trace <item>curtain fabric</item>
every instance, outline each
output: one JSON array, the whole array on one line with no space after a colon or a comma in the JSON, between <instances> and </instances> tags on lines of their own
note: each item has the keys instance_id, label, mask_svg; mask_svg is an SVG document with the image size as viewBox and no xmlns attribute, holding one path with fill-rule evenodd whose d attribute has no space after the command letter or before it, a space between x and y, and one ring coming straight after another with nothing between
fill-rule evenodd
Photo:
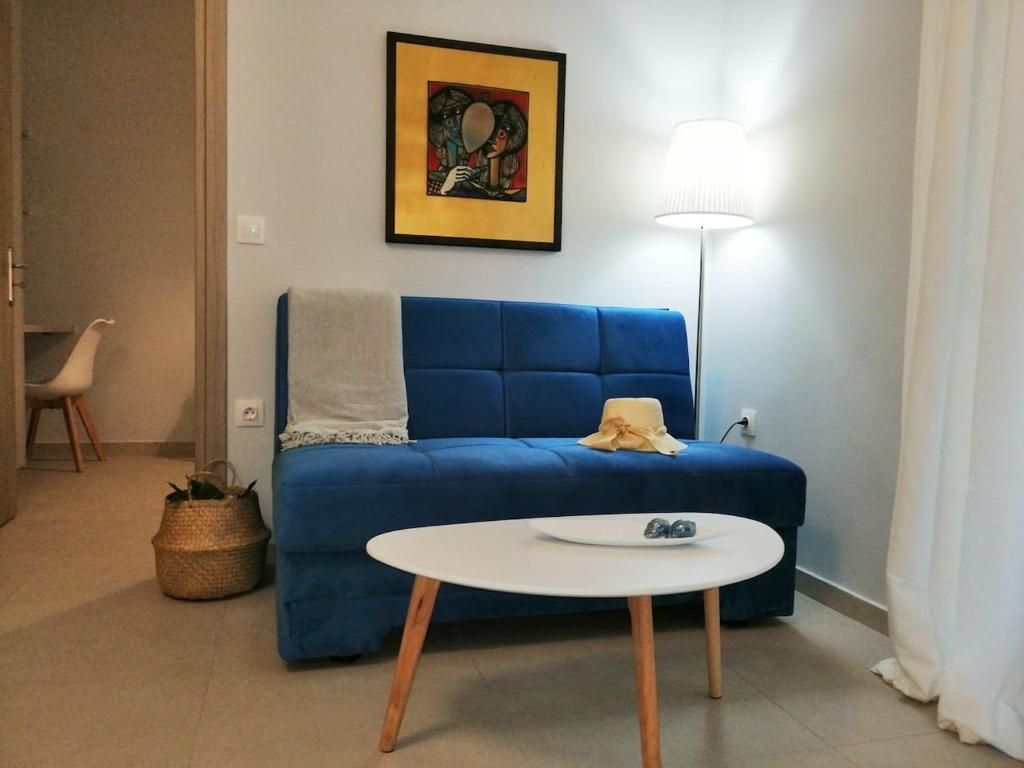
<instances>
[{"instance_id":1,"label":"curtain fabric","mask_svg":"<svg viewBox=\"0 0 1024 768\"><path fill-rule=\"evenodd\" d=\"M906 695L924 701L938 699L939 726L957 731L962 742L988 742L1018 759L1024 759L1024 0L926 0L924 7L915 171L913 227L906 335L901 452L887 569L890 628L895 654L874 669Z\"/></svg>"}]
</instances>

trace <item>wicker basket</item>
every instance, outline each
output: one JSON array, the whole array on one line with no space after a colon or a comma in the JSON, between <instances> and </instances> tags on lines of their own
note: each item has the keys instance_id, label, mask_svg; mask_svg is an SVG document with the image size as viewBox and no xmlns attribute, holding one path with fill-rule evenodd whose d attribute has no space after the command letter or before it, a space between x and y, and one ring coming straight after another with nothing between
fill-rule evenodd
<instances>
[{"instance_id":1,"label":"wicker basket","mask_svg":"<svg viewBox=\"0 0 1024 768\"><path fill-rule=\"evenodd\" d=\"M195 500L191 498L191 482L189 482L189 501L166 502L160 528L152 540L155 552L156 575L161 591L172 597L197 600L220 598L254 589L262 576L270 533L263 523L256 494L252 492L240 499L245 489L236 484L237 473L230 462L218 460L206 465L203 470L189 476L189 480L201 478L217 485L225 492L226 498L217 500ZM226 485L211 469L221 463L229 470L230 478Z\"/></svg>"}]
</instances>

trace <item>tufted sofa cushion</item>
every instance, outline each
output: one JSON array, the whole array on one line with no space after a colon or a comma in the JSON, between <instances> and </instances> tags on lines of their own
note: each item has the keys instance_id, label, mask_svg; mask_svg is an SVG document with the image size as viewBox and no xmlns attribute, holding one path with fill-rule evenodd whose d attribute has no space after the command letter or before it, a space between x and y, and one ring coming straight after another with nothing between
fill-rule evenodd
<instances>
[{"instance_id":1,"label":"tufted sofa cushion","mask_svg":"<svg viewBox=\"0 0 1024 768\"><path fill-rule=\"evenodd\" d=\"M656 512L709 511L755 517L777 529L803 523L805 481L803 472L790 462L770 454L734 446L695 442L677 458L654 453L623 452L606 453L579 446L570 438L511 439L505 438L434 438L403 446L368 446L340 445L299 448L279 454L274 467L275 535L280 549L298 551L360 550L371 537L387 531L424 525L558 515L647 511Z\"/></svg>"},{"instance_id":2,"label":"tufted sofa cushion","mask_svg":"<svg viewBox=\"0 0 1024 768\"><path fill-rule=\"evenodd\" d=\"M661 399L667 427L674 436L684 439L693 437L693 411L685 325L681 314L665 310L609 308L556 304L406 297L402 299L403 344L410 434L414 439L454 437L564 437L585 435L597 429L605 399L612 397L651 396ZM279 298L276 419L277 434L284 430L287 414L287 295Z\"/></svg>"}]
</instances>

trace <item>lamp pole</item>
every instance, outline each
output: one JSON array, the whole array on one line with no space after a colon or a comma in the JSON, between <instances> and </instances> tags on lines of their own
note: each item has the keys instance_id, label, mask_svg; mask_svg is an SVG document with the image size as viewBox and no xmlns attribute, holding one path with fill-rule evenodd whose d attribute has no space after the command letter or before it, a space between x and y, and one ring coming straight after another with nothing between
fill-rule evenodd
<instances>
[{"instance_id":1,"label":"lamp pole","mask_svg":"<svg viewBox=\"0 0 1024 768\"><path fill-rule=\"evenodd\" d=\"M670 226L700 229L698 313L693 388L694 437L700 440L704 299L706 256L705 229L730 229L753 224L751 192L746 170L746 135L742 126L732 121L719 119L702 119L681 122L674 127L662 177L658 214L654 215L657 222Z\"/></svg>"},{"instance_id":2,"label":"lamp pole","mask_svg":"<svg viewBox=\"0 0 1024 768\"><path fill-rule=\"evenodd\" d=\"M701 423L700 412L701 380L702 368L702 356L703 344L702 339L704 323L703 319L704 305L705 263L705 234L704 227L700 226L699 273L698 312L696 345L695 343L696 356L694 390L694 438L699 440Z\"/></svg>"}]
</instances>

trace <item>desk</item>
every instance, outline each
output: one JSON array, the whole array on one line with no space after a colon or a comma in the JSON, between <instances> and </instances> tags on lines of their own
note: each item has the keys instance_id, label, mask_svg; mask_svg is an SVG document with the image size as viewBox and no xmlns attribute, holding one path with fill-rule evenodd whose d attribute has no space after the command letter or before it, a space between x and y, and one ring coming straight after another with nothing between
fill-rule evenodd
<instances>
[{"instance_id":1,"label":"desk","mask_svg":"<svg viewBox=\"0 0 1024 768\"><path fill-rule=\"evenodd\" d=\"M48 335L70 335L75 333L75 329L73 325L67 324L29 324L27 323L23 325L23 331L25 335L33 334Z\"/></svg>"}]
</instances>

